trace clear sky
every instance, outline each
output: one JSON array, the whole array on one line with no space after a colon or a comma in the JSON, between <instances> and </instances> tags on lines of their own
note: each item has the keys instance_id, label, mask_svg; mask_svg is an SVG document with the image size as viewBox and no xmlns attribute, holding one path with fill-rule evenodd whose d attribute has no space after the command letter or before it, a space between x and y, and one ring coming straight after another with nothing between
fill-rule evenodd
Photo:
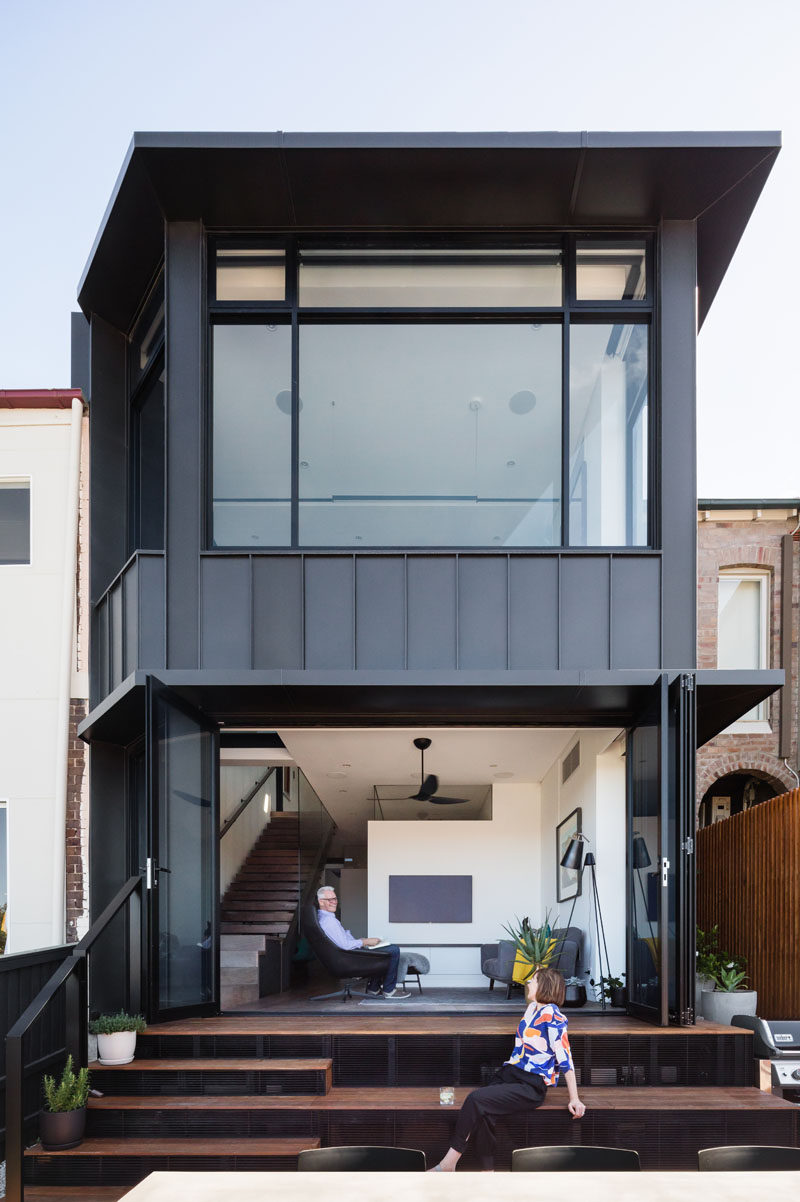
<instances>
[{"instance_id":1,"label":"clear sky","mask_svg":"<svg viewBox=\"0 0 800 1202\"><path fill-rule=\"evenodd\" d=\"M783 130L784 147L698 340L698 488L701 496L800 496L800 400L788 350L800 340L800 236L797 219L800 184L800 0L612 0L559 4L550 0L279 0L0 0L0 227L3 236L0 300L0 388L69 386L69 312L76 308L76 288L133 130Z\"/></svg>"}]
</instances>

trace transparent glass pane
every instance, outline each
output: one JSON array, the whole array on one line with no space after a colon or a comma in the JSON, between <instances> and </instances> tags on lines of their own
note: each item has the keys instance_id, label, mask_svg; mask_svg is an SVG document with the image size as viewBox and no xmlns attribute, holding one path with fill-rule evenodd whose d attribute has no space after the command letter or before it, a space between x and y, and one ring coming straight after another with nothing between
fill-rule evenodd
<instances>
[{"instance_id":1,"label":"transparent glass pane","mask_svg":"<svg viewBox=\"0 0 800 1202\"><path fill-rule=\"evenodd\" d=\"M646 266L646 245L644 241L612 244L601 241L578 242L576 254L576 298L580 301L606 301L645 300L647 293Z\"/></svg>"},{"instance_id":2,"label":"transparent glass pane","mask_svg":"<svg viewBox=\"0 0 800 1202\"><path fill-rule=\"evenodd\" d=\"M572 325L570 335L570 416L569 541L572 546L639 546L647 544L648 454L648 328L644 325L600 324Z\"/></svg>"},{"instance_id":3,"label":"transparent glass pane","mask_svg":"<svg viewBox=\"0 0 800 1202\"><path fill-rule=\"evenodd\" d=\"M301 253L299 268L299 299L302 307L517 307L558 306L562 303L562 278L561 255L557 249L515 251L456 250L444 251L403 250L381 251L305 251Z\"/></svg>"},{"instance_id":4,"label":"transparent glass pane","mask_svg":"<svg viewBox=\"0 0 800 1202\"><path fill-rule=\"evenodd\" d=\"M30 499L30 482L26 480L0 480L0 565L25 564L30 563L31 522Z\"/></svg>"},{"instance_id":5,"label":"transparent glass pane","mask_svg":"<svg viewBox=\"0 0 800 1202\"><path fill-rule=\"evenodd\" d=\"M137 320L130 337L129 361L130 369L130 385L131 389L136 385L160 348L164 333L165 306L164 299L164 277L162 272L152 290Z\"/></svg>"},{"instance_id":6,"label":"transparent glass pane","mask_svg":"<svg viewBox=\"0 0 800 1202\"><path fill-rule=\"evenodd\" d=\"M657 1011L660 1005L660 972L659 907L661 899L659 864L659 733L657 723L640 726L631 731L628 742L628 754L631 759L631 804L632 842L629 857L629 911L631 919L631 961L628 968L628 1001Z\"/></svg>"},{"instance_id":7,"label":"transparent glass pane","mask_svg":"<svg viewBox=\"0 0 800 1202\"><path fill-rule=\"evenodd\" d=\"M213 986L212 914L213 910L213 840L218 836L212 825L213 744L211 735L181 711L161 701L158 714L159 824L158 847L159 1006L163 1009L211 1001Z\"/></svg>"},{"instance_id":8,"label":"transparent glass pane","mask_svg":"<svg viewBox=\"0 0 800 1202\"><path fill-rule=\"evenodd\" d=\"M291 331L289 325L223 325L213 327L213 546L278 546L290 543L291 449Z\"/></svg>"},{"instance_id":9,"label":"transparent glass pane","mask_svg":"<svg viewBox=\"0 0 800 1202\"><path fill-rule=\"evenodd\" d=\"M133 507L134 525L132 549L164 549L165 470L164 413L164 367L151 381L133 409L134 438L133 443Z\"/></svg>"},{"instance_id":10,"label":"transparent glass pane","mask_svg":"<svg viewBox=\"0 0 800 1202\"><path fill-rule=\"evenodd\" d=\"M285 253L282 249L218 248L216 252L216 300L221 301L258 302L271 301L281 301L285 299Z\"/></svg>"},{"instance_id":11,"label":"transparent glass pane","mask_svg":"<svg viewBox=\"0 0 800 1202\"><path fill-rule=\"evenodd\" d=\"M561 419L561 327L554 324L445 324L316 325L300 327L300 538L305 546L552 546L560 541Z\"/></svg>"}]
</instances>

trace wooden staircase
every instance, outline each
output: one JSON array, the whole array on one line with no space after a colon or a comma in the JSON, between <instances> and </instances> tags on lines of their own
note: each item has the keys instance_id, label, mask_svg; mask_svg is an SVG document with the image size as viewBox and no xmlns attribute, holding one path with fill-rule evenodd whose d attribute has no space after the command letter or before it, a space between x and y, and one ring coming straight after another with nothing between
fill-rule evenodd
<instances>
[{"instance_id":1,"label":"wooden staircase","mask_svg":"<svg viewBox=\"0 0 800 1202\"><path fill-rule=\"evenodd\" d=\"M261 994L262 968L261 960L270 949L267 944L285 941L294 923L300 898L314 865L315 851L299 852L298 814L278 812L274 814L226 892L221 902L221 1009L257 1000Z\"/></svg>"}]
</instances>

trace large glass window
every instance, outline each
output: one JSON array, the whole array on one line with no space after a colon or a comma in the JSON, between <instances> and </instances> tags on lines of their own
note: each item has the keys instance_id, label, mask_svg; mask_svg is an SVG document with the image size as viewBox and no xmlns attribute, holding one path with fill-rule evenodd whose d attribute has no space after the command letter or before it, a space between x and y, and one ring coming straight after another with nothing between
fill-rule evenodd
<instances>
[{"instance_id":1,"label":"large glass window","mask_svg":"<svg viewBox=\"0 0 800 1202\"><path fill-rule=\"evenodd\" d=\"M561 420L561 329L557 324L481 324L324 324L300 328L300 542L305 545L428 546L554 545L560 541Z\"/></svg>"},{"instance_id":2,"label":"large glass window","mask_svg":"<svg viewBox=\"0 0 800 1202\"><path fill-rule=\"evenodd\" d=\"M31 560L31 524L30 479L0 479L0 565L16 565L29 564Z\"/></svg>"},{"instance_id":3,"label":"large glass window","mask_svg":"<svg viewBox=\"0 0 800 1202\"><path fill-rule=\"evenodd\" d=\"M766 573L725 572L720 574L718 588L718 631L717 664L719 669L759 670L768 667L768 609L769 579ZM744 715L739 721L763 721L767 718L766 702L762 702Z\"/></svg>"},{"instance_id":4,"label":"large glass window","mask_svg":"<svg viewBox=\"0 0 800 1202\"><path fill-rule=\"evenodd\" d=\"M608 301L641 301L647 297L646 243L642 241L627 243L613 243L597 240L581 240L578 244L576 254L576 300L601 302Z\"/></svg>"},{"instance_id":5,"label":"large glass window","mask_svg":"<svg viewBox=\"0 0 800 1202\"><path fill-rule=\"evenodd\" d=\"M132 406L133 446L133 549L161 550L164 546L165 470L165 450L164 369L163 357L137 396Z\"/></svg>"},{"instance_id":6,"label":"large glass window","mask_svg":"<svg viewBox=\"0 0 800 1202\"><path fill-rule=\"evenodd\" d=\"M639 546L647 544L648 443L647 426L648 392L648 327L641 324L604 323L572 325L570 333L570 377L569 392L570 432L569 455L569 543L576 546Z\"/></svg>"},{"instance_id":7,"label":"large glass window","mask_svg":"<svg viewBox=\"0 0 800 1202\"><path fill-rule=\"evenodd\" d=\"M212 347L213 427L213 546L285 546L291 543L291 329L289 325L234 325L214 326Z\"/></svg>"}]
</instances>

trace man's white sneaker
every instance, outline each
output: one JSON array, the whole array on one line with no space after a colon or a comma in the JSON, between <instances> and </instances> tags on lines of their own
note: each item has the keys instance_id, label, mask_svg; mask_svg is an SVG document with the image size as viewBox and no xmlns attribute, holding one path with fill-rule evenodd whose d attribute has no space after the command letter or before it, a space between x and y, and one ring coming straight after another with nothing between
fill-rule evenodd
<instances>
[{"instance_id":1,"label":"man's white sneaker","mask_svg":"<svg viewBox=\"0 0 800 1202\"><path fill-rule=\"evenodd\" d=\"M403 990L402 988L396 987L395 989L389 992L384 992L383 994L384 998L392 1000L406 999L411 996L410 992Z\"/></svg>"}]
</instances>

